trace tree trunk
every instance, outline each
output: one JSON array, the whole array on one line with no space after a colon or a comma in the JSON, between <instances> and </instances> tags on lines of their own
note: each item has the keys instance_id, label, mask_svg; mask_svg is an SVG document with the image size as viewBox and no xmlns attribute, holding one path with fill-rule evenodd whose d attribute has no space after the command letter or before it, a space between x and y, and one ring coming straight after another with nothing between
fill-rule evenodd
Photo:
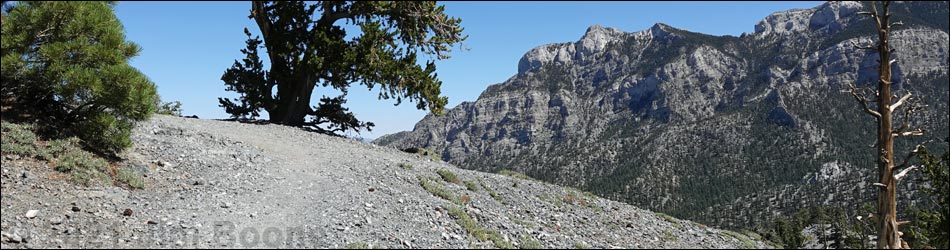
<instances>
[{"instance_id":1,"label":"tree trunk","mask_svg":"<svg viewBox=\"0 0 950 250\"><path fill-rule=\"evenodd\" d=\"M305 125L305 118L312 112L311 105L311 98L313 89L316 85L310 82L311 77L306 77L304 82L296 81L283 81L282 84L293 84L284 88L278 88L278 102L277 107L273 112L269 111L269 122L290 126L301 126Z\"/></svg>"},{"instance_id":2,"label":"tree trunk","mask_svg":"<svg viewBox=\"0 0 950 250\"><path fill-rule=\"evenodd\" d=\"M885 3L883 14L877 16L878 20L879 42L878 46L879 58L878 107L878 113L882 116L879 120L879 148L880 157L878 161L879 169L879 182L885 186L879 189L878 198L878 221L879 231L877 247L881 249L901 249L901 240L898 231L896 204L896 189L897 183L894 177L894 155L891 102L892 98L891 89L891 58L888 40L888 33L890 28L888 7Z\"/></svg>"}]
</instances>

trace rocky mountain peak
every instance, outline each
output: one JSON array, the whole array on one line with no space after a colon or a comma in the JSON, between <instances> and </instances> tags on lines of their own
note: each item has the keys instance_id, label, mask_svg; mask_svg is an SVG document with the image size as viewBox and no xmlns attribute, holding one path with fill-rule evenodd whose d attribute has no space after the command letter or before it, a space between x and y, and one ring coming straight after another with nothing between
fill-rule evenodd
<instances>
[{"instance_id":1,"label":"rocky mountain peak","mask_svg":"<svg viewBox=\"0 0 950 250\"><path fill-rule=\"evenodd\" d=\"M768 16L755 25L755 33L761 36L771 34L778 34L785 35L810 31L837 32L845 28L848 24L847 20L856 15L857 12L862 10L864 7L861 3L854 1L830 1L816 7L807 9L796 9L777 12Z\"/></svg>"},{"instance_id":2,"label":"rocky mountain peak","mask_svg":"<svg viewBox=\"0 0 950 250\"><path fill-rule=\"evenodd\" d=\"M594 25L589 27L582 38L578 42L578 52L582 54L578 55L582 57L585 55L591 55L602 51L608 42L619 39L624 33L624 32L614 28L608 28L598 25Z\"/></svg>"},{"instance_id":3,"label":"rocky mountain peak","mask_svg":"<svg viewBox=\"0 0 950 250\"><path fill-rule=\"evenodd\" d=\"M672 27L666 24L657 22L659 23L656 23L649 29L648 30L653 37L656 38L661 38L665 37L670 34L673 29Z\"/></svg>"},{"instance_id":4,"label":"rocky mountain peak","mask_svg":"<svg viewBox=\"0 0 950 250\"><path fill-rule=\"evenodd\" d=\"M727 226L747 226L749 220L768 221L778 211L786 213L816 200L846 207L861 201L810 196L816 187L802 184L803 177L815 174L825 163L837 161L854 167L871 160L855 158L870 156L864 132L873 129L850 96L840 91L845 83L866 83L875 78L876 55L853 47L851 41L864 43L873 38L870 21L856 14L866 6L855 2L830 2L811 8L776 12L756 24L756 34L738 37L706 35L657 23L642 31L627 33L595 24L576 42L543 45L526 52L519 64L519 74L488 88L476 102L449 110L444 117L422 119L412 132L388 137L376 143L404 148L424 147L442 155L442 159L466 168L492 172L509 168L546 181L574 186L664 212ZM917 93L942 93L920 99L933 109L928 128L936 138L946 138L947 88L947 3L902 2L891 6L896 19L906 22L904 28L893 31L890 42L897 48L894 81ZM775 198L786 191L795 193L795 198ZM757 200L755 207L741 199ZM865 180L849 177L854 184ZM867 194L862 188L854 197ZM742 185L731 184L741 179Z\"/></svg>"},{"instance_id":5,"label":"rocky mountain peak","mask_svg":"<svg viewBox=\"0 0 950 250\"><path fill-rule=\"evenodd\" d=\"M610 42L615 42L621 40L626 33L618 29L599 25L594 25L589 27L583 36L578 41L571 43L564 43L548 44L537 47L529 51L523 56L519 62L519 75L520 75L549 63L557 63L568 64L577 61L583 61L595 54L601 53Z\"/></svg>"}]
</instances>

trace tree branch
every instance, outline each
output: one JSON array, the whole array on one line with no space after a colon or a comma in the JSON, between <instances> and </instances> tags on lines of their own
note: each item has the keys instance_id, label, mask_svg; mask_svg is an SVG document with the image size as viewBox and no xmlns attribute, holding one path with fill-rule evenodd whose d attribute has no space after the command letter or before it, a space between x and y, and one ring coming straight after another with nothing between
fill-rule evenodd
<instances>
[{"instance_id":1,"label":"tree branch","mask_svg":"<svg viewBox=\"0 0 950 250\"><path fill-rule=\"evenodd\" d=\"M909 152L902 163L893 167L893 170L896 171L901 169L907 167L910 161L919 151L919 150L923 148L923 144L919 144L910 152Z\"/></svg>"},{"instance_id":2,"label":"tree branch","mask_svg":"<svg viewBox=\"0 0 950 250\"><path fill-rule=\"evenodd\" d=\"M892 133L893 136L897 137L916 136L920 136L924 135L924 131L921 129L917 129L912 131L908 131L897 133Z\"/></svg>"},{"instance_id":3,"label":"tree branch","mask_svg":"<svg viewBox=\"0 0 950 250\"><path fill-rule=\"evenodd\" d=\"M869 108L867 98L862 95L858 94L857 88L852 84L849 84L850 90L851 88L850 94L861 104L864 111L877 119L881 119L881 114Z\"/></svg>"},{"instance_id":4,"label":"tree branch","mask_svg":"<svg viewBox=\"0 0 950 250\"><path fill-rule=\"evenodd\" d=\"M871 45L866 46L862 46L853 41L851 41L852 46L856 48L856 49L869 50L877 50L879 49L875 46L869 46Z\"/></svg>"},{"instance_id":5,"label":"tree branch","mask_svg":"<svg viewBox=\"0 0 950 250\"><path fill-rule=\"evenodd\" d=\"M903 178L911 171L917 168L917 166L912 166L910 167L905 169L898 173L899 174L894 175L894 177L896 181L900 181Z\"/></svg>"},{"instance_id":6,"label":"tree branch","mask_svg":"<svg viewBox=\"0 0 950 250\"><path fill-rule=\"evenodd\" d=\"M897 101L897 102L890 106L890 111L892 111L892 112L898 108L900 106L913 95L911 93L907 93Z\"/></svg>"}]
</instances>

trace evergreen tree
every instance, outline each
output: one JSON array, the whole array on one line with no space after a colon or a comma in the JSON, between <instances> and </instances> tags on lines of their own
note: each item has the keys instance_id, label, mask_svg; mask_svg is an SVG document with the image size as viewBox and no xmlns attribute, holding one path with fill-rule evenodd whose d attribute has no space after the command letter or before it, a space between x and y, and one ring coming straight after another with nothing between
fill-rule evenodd
<instances>
[{"instance_id":1,"label":"evergreen tree","mask_svg":"<svg viewBox=\"0 0 950 250\"><path fill-rule=\"evenodd\" d=\"M121 24L113 12L114 3L100 2L45 2L16 2L2 22L2 89L0 93L5 106L10 106L22 117L29 118L64 136L77 136L94 149L104 153L114 153L131 145L130 133L134 122L148 118L155 109L156 87L146 76L128 64L128 60L140 53L140 48L134 43L126 41Z\"/></svg>"},{"instance_id":2,"label":"evergreen tree","mask_svg":"<svg viewBox=\"0 0 950 250\"><path fill-rule=\"evenodd\" d=\"M447 59L453 45L466 39L461 34L460 19L448 17L435 2L412 2L326 1L309 4L302 1L271 2L267 1L254 1L249 18L256 20L261 37L251 37L251 33L245 28L245 33L248 37L246 48L240 50L247 56L241 61L236 61L222 76L228 91L238 92L241 96L236 99L219 98L220 106L235 118L257 118L262 110L267 111L270 122L292 126L304 126L328 133L345 132L349 130L371 129L373 123L360 121L343 106L348 89L352 83L359 83L370 89L379 86L379 99L395 98L397 106L404 98L417 102L417 109L428 109L440 115L448 99L440 95L441 82L435 73L434 59L427 61L424 66L416 64L419 52L441 59ZM334 97L321 97L319 105L311 106L311 97L314 89L317 85L342 91L342 95ZM347 39L347 33L353 33L340 25L344 22L358 28L357 36ZM270 65L266 70L258 50L261 45L265 48Z\"/></svg>"},{"instance_id":3,"label":"evergreen tree","mask_svg":"<svg viewBox=\"0 0 950 250\"><path fill-rule=\"evenodd\" d=\"M917 248L924 248L947 249L950 245L950 211L950 149L944 152L942 156L938 157L923 148L918 155L922 162L925 182L929 184L926 188L921 190L928 195L933 204L926 204L927 208L918 210L913 212L915 219L910 231L915 241L913 246ZM950 138L946 138L946 142L950 143Z\"/></svg>"}]
</instances>

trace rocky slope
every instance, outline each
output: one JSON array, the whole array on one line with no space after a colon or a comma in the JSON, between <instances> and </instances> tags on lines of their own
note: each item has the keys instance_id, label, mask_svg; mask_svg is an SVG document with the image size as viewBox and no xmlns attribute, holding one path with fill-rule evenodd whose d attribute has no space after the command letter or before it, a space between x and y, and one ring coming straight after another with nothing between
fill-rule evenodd
<instances>
[{"instance_id":1,"label":"rocky slope","mask_svg":"<svg viewBox=\"0 0 950 250\"><path fill-rule=\"evenodd\" d=\"M146 189L132 191L115 187L81 187L73 184L47 164L28 158L4 155L2 163L2 214L0 218L3 248L188 248L251 247L335 248L350 247L418 248L525 247L565 248L758 248L770 246L747 236L657 214L628 205L550 184L526 179L459 169L449 164L390 148L307 132L288 127L158 116L135 127L133 138L135 146L122 156L122 164L131 166L145 176ZM453 172L459 183L445 181L437 171Z\"/></svg>"},{"instance_id":2,"label":"rocky slope","mask_svg":"<svg viewBox=\"0 0 950 250\"><path fill-rule=\"evenodd\" d=\"M774 13L755 25L755 32L738 37L704 35L658 23L649 29L631 33L598 26L590 27L580 41L543 45L528 51L518 64L518 73L505 82L489 86L475 102L462 103L442 116L427 116L410 131L379 138L374 143L402 148L421 146L442 154L442 159L466 168L492 172L510 168L550 182L581 188L604 196L699 221L729 227L750 227L765 224L770 218L813 205L856 206L873 196L869 184L872 166L872 119L860 113L857 103L845 91L848 82L868 87L876 76L876 52L854 49L851 42L870 43L874 33L869 19L856 13L865 7L856 2L830 2L816 7ZM948 10L948 2L901 2L892 7L894 19L906 23L893 32L891 41L898 59L894 72L898 92L912 91L930 108L914 122L927 130L929 138L945 138L948 133ZM832 164L842 173L832 178L816 178ZM908 149L915 141L906 141L896 148Z\"/></svg>"}]
</instances>

